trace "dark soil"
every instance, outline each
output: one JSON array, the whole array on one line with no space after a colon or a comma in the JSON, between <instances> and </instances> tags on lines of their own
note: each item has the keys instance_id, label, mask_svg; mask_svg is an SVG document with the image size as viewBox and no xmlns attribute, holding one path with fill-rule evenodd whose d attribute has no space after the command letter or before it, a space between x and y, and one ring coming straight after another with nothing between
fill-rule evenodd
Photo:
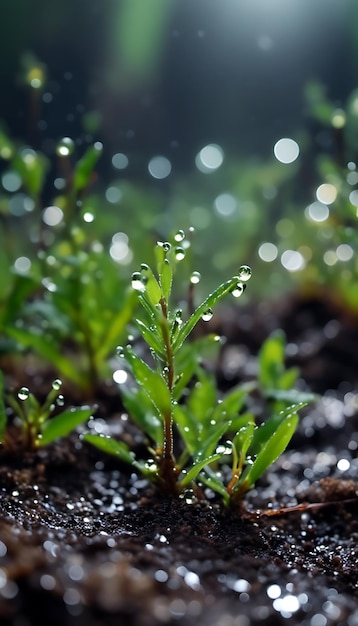
<instances>
[{"instance_id":1,"label":"dark soil","mask_svg":"<svg viewBox=\"0 0 358 626\"><path fill-rule=\"evenodd\" d=\"M289 361L301 365L302 383L323 394L322 401L306 410L290 447L245 500L248 513L223 510L220 502L208 494L208 501L195 501L188 496L178 500L159 498L138 475L131 474L128 468L85 445L75 435L33 455L16 458L2 454L0 474L0 625L29 626L34 624L101 626L140 626L169 625L237 626L295 624L305 626L358 626L358 463L357 459L358 437L358 322L323 301L289 301L287 308L269 307L226 314L215 322L227 337L218 374L223 388L252 375L256 365L256 353L262 341L273 328L282 327L287 332ZM118 435L127 431L129 423L114 411L110 423ZM301 503L325 504L279 514L279 508ZM275 515L258 514L265 509Z\"/></svg>"}]
</instances>

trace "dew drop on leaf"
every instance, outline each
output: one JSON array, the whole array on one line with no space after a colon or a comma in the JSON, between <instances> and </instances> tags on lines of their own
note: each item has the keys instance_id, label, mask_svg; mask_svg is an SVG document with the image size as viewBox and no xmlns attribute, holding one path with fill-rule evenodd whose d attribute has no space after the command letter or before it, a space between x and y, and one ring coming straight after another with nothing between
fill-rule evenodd
<instances>
[{"instance_id":1,"label":"dew drop on leaf","mask_svg":"<svg viewBox=\"0 0 358 626\"><path fill-rule=\"evenodd\" d=\"M23 401L27 400L29 398L30 394L30 390L26 387L22 387L18 392L18 398Z\"/></svg>"},{"instance_id":2,"label":"dew drop on leaf","mask_svg":"<svg viewBox=\"0 0 358 626\"><path fill-rule=\"evenodd\" d=\"M184 259L185 257L185 252L183 248L181 247L176 247L175 252L175 257L177 261L180 261Z\"/></svg>"},{"instance_id":3,"label":"dew drop on leaf","mask_svg":"<svg viewBox=\"0 0 358 626\"><path fill-rule=\"evenodd\" d=\"M213 313L212 309L209 309L203 313L202 316L202 320L205 321L210 321L212 319L213 315Z\"/></svg>"},{"instance_id":4,"label":"dew drop on leaf","mask_svg":"<svg viewBox=\"0 0 358 626\"><path fill-rule=\"evenodd\" d=\"M240 282L237 283L237 284L231 292L232 295L236 298L240 297L244 291L246 287L246 285Z\"/></svg>"},{"instance_id":5,"label":"dew drop on leaf","mask_svg":"<svg viewBox=\"0 0 358 626\"><path fill-rule=\"evenodd\" d=\"M182 242L185 237L185 233L182 229L178 230L174 237L174 240L177 242Z\"/></svg>"},{"instance_id":6,"label":"dew drop on leaf","mask_svg":"<svg viewBox=\"0 0 358 626\"><path fill-rule=\"evenodd\" d=\"M116 349L116 354L117 356L122 358L123 356L124 358L124 351L123 346L117 346Z\"/></svg>"},{"instance_id":7,"label":"dew drop on leaf","mask_svg":"<svg viewBox=\"0 0 358 626\"><path fill-rule=\"evenodd\" d=\"M175 314L175 322L179 325L181 325L183 323L182 316L182 310L180 309L178 309Z\"/></svg>"},{"instance_id":8,"label":"dew drop on leaf","mask_svg":"<svg viewBox=\"0 0 358 626\"><path fill-rule=\"evenodd\" d=\"M63 395L59 395L57 398L56 402L57 406L64 406L64 397Z\"/></svg>"},{"instance_id":9,"label":"dew drop on leaf","mask_svg":"<svg viewBox=\"0 0 358 626\"><path fill-rule=\"evenodd\" d=\"M134 272L132 275L131 282L132 288L137 291L144 292L145 290L145 285L143 279L143 277L140 272Z\"/></svg>"},{"instance_id":10,"label":"dew drop on leaf","mask_svg":"<svg viewBox=\"0 0 358 626\"><path fill-rule=\"evenodd\" d=\"M59 379L55 379L52 384L52 389L57 391L60 390L60 389L62 385L62 381Z\"/></svg>"},{"instance_id":11,"label":"dew drop on leaf","mask_svg":"<svg viewBox=\"0 0 358 626\"><path fill-rule=\"evenodd\" d=\"M246 282L247 281L251 278L252 272L251 268L250 267L246 265L242 265L239 269L238 276L238 278L242 281Z\"/></svg>"},{"instance_id":12,"label":"dew drop on leaf","mask_svg":"<svg viewBox=\"0 0 358 626\"><path fill-rule=\"evenodd\" d=\"M193 271L190 277L190 282L193 284L197 284L200 282L201 278L201 274L197 271Z\"/></svg>"}]
</instances>

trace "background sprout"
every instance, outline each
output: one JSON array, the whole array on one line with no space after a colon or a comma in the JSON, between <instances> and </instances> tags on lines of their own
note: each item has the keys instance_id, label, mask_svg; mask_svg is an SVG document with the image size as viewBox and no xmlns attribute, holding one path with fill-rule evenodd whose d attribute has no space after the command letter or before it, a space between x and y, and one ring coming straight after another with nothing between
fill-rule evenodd
<instances>
[{"instance_id":1,"label":"background sprout","mask_svg":"<svg viewBox=\"0 0 358 626\"><path fill-rule=\"evenodd\" d=\"M7 401L14 413L15 423L19 428L21 435L21 446L28 450L35 450L48 444L62 437L66 436L80 424L88 420L92 413L93 409L86 406L69 408L64 410L52 417L50 416L56 409L64 404L63 398L60 394L62 383L58 378L52 382L52 388L42 405L27 387L21 387L17 393L8 396ZM5 448L11 448L8 418L4 398L4 384L2 373L0 379L0 442Z\"/></svg>"}]
</instances>

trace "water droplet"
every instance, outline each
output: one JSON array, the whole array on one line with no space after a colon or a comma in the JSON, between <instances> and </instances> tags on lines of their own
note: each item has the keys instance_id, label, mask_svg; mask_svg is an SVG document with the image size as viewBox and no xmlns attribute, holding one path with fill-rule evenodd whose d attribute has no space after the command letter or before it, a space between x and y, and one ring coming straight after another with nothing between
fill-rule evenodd
<instances>
[{"instance_id":1,"label":"water droplet","mask_svg":"<svg viewBox=\"0 0 358 626\"><path fill-rule=\"evenodd\" d=\"M64 396L62 395L60 395L57 397L56 404L59 406L64 406Z\"/></svg>"},{"instance_id":2,"label":"water droplet","mask_svg":"<svg viewBox=\"0 0 358 626\"><path fill-rule=\"evenodd\" d=\"M62 381L59 379L55 379L52 384L52 389L56 390L56 391L60 390L60 389L62 385Z\"/></svg>"},{"instance_id":3,"label":"water droplet","mask_svg":"<svg viewBox=\"0 0 358 626\"><path fill-rule=\"evenodd\" d=\"M252 272L251 268L250 267L246 265L242 265L239 269L238 276L238 278L242 281L246 282L247 281L251 278Z\"/></svg>"},{"instance_id":4,"label":"water droplet","mask_svg":"<svg viewBox=\"0 0 358 626\"><path fill-rule=\"evenodd\" d=\"M143 277L140 272L133 272L131 280L132 288L137 291L144 292L145 290L145 285L143 279Z\"/></svg>"},{"instance_id":5,"label":"water droplet","mask_svg":"<svg viewBox=\"0 0 358 626\"><path fill-rule=\"evenodd\" d=\"M123 358L124 356L124 351L123 346L117 346L116 349L116 355L119 357Z\"/></svg>"},{"instance_id":6,"label":"water droplet","mask_svg":"<svg viewBox=\"0 0 358 626\"><path fill-rule=\"evenodd\" d=\"M197 499L193 490L191 489L185 489L181 495L180 493L180 499L184 500L186 504L190 504L188 505L194 504L197 500Z\"/></svg>"},{"instance_id":7,"label":"water droplet","mask_svg":"<svg viewBox=\"0 0 358 626\"><path fill-rule=\"evenodd\" d=\"M185 252L183 248L181 247L176 247L175 252L175 257L177 261L180 261L184 259L185 257Z\"/></svg>"},{"instance_id":8,"label":"water droplet","mask_svg":"<svg viewBox=\"0 0 358 626\"><path fill-rule=\"evenodd\" d=\"M236 286L231 292L232 295L236 298L240 297L244 291L246 287L246 285L240 282L238 282Z\"/></svg>"},{"instance_id":9,"label":"water droplet","mask_svg":"<svg viewBox=\"0 0 358 626\"><path fill-rule=\"evenodd\" d=\"M146 272L150 270L150 269L149 265L148 265L144 263L142 263L140 267L140 269L142 272Z\"/></svg>"},{"instance_id":10,"label":"water droplet","mask_svg":"<svg viewBox=\"0 0 358 626\"><path fill-rule=\"evenodd\" d=\"M210 321L212 319L213 315L213 313L212 309L209 309L203 313L202 316L202 320L205 321Z\"/></svg>"},{"instance_id":11,"label":"water droplet","mask_svg":"<svg viewBox=\"0 0 358 626\"><path fill-rule=\"evenodd\" d=\"M56 148L56 154L61 157L67 157L71 155L73 153L74 149L74 143L72 139L68 137L63 137L59 143Z\"/></svg>"},{"instance_id":12,"label":"water droplet","mask_svg":"<svg viewBox=\"0 0 358 626\"><path fill-rule=\"evenodd\" d=\"M182 230L178 230L174 237L175 241L178 242L182 242L185 237L185 232Z\"/></svg>"},{"instance_id":13,"label":"water droplet","mask_svg":"<svg viewBox=\"0 0 358 626\"><path fill-rule=\"evenodd\" d=\"M175 314L175 323L176 321L177 325L181 325L183 323L182 316L182 310L180 309L178 309Z\"/></svg>"},{"instance_id":14,"label":"water droplet","mask_svg":"<svg viewBox=\"0 0 358 626\"><path fill-rule=\"evenodd\" d=\"M201 278L201 274L197 271L193 271L190 277L190 282L193 284L197 284L200 282Z\"/></svg>"},{"instance_id":15,"label":"water droplet","mask_svg":"<svg viewBox=\"0 0 358 626\"><path fill-rule=\"evenodd\" d=\"M29 398L30 394L30 390L26 387L22 387L18 392L18 398L23 401L27 400Z\"/></svg>"}]
</instances>

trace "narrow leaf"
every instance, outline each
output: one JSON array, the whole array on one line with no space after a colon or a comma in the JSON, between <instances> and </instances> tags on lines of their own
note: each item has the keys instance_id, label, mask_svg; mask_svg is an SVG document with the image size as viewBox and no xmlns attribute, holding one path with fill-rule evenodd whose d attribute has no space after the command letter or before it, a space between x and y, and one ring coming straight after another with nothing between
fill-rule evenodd
<instances>
[{"instance_id":1,"label":"narrow leaf","mask_svg":"<svg viewBox=\"0 0 358 626\"><path fill-rule=\"evenodd\" d=\"M248 485L248 489L250 489L271 464L283 453L291 439L296 429L298 421L298 414L287 416L261 449L254 462L251 466L247 466L246 470L243 474L241 479L238 484L238 490L242 484ZM237 491L235 487L233 491Z\"/></svg>"},{"instance_id":2,"label":"narrow leaf","mask_svg":"<svg viewBox=\"0 0 358 626\"><path fill-rule=\"evenodd\" d=\"M220 285L213 293L209 295L203 303L198 307L187 321L183 325L177 335L173 344L173 350L176 351L181 347L185 340L202 317L203 314L214 306L236 287L238 281L238 277L233 277L233 278Z\"/></svg>"},{"instance_id":3,"label":"narrow leaf","mask_svg":"<svg viewBox=\"0 0 358 626\"><path fill-rule=\"evenodd\" d=\"M194 462L192 466L185 474L183 478L180 481L181 488L191 483L198 475L201 470L208 465L219 460L222 456L222 453L218 453L209 456L199 461Z\"/></svg>"},{"instance_id":4,"label":"narrow leaf","mask_svg":"<svg viewBox=\"0 0 358 626\"><path fill-rule=\"evenodd\" d=\"M87 433L82 436L82 439L104 452L113 456L115 456L124 462L132 465L136 465L135 459L129 448L125 443L103 435Z\"/></svg>"},{"instance_id":5,"label":"narrow leaf","mask_svg":"<svg viewBox=\"0 0 358 626\"><path fill-rule=\"evenodd\" d=\"M170 263L168 259L164 259L161 271L160 278L160 282L164 298L168 304L171 291L172 279L172 268Z\"/></svg>"},{"instance_id":6,"label":"narrow leaf","mask_svg":"<svg viewBox=\"0 0 358 626\"><path fill-rule=\"evenodd\" d=\"M138 383L143 386L143 388L157 409L160 415L169 415L171 412L171 399L170 392L163 378L157 371L153 371L143 360L134 353L130 347L126 347L125 350L125 356L132 369L134 376Z\"/></svg>"},{"instance_id":7,"label":"narrow leaf","mask_svg":"<svg viewBox=\"0 0 358 626\"><path fill-rule=\"evenodd\" d=\"M90 407L80 407L76 408L72 408L64 411L55 417L46 421L41 428L41 434L42 436L38 443L42 447L57 439L66 436L76 428L80 424L86 421L92 415L93 409Z\"/></svg>"},{"instance_id":8,"label":"narrow leaf","mask_svg":"<svg viewBox=\"0 0 358 626\"><path fill-rule=\"evenodd\" d=\"M254 433L252 443L249 450L249 454L253 457L257 456L263 447L284 420L292 415L297 413L301 408L305 407L307 403L299 403L290 406L273 416L255 430Z\"/></svg>"}]
</instances>

